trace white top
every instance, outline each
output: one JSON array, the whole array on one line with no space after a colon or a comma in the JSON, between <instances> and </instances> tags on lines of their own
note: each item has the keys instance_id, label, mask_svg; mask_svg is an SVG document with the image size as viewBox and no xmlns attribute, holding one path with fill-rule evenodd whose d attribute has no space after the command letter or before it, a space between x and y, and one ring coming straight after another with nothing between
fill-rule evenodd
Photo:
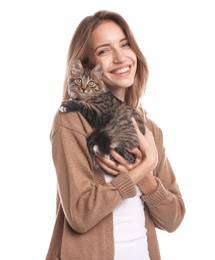
<instances>
[{"instance_id":1,"label":"white top","mask_svg":"<svg viewBox=\"0 0 215 260\"><path fill-rule=\"evenodd\" d=\"M144 204L140 197L142 193L137 184L136 187L137 193L135 197L124 200L113 210L114 233L114 237L115 255L114 260L150 260L148 251L148 247L145 224ZM115 177L105 174L105 178L108 183Z\"/></svg>"}]
</instances>

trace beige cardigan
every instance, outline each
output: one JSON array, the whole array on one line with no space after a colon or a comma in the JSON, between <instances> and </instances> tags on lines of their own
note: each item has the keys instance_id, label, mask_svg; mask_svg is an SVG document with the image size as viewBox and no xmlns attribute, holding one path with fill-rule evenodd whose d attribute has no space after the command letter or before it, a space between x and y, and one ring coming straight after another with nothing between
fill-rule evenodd
<instances>
[{"instance_id":1,"label":"beige cardigan","mask_svg":"<svg viewBox=\"0 0 215 260\"><path fill-rule=\"evenodd\" d=\"M101 172L93 172L93 168L91 158L86 145L86 137L91 133L92 129L87 122L79 113L73 112L65 113L57 112L53 124L51 136L53 159L56 171L58 188L57 193L57 209L56 220L46 260L114 260L113 221L112 212L116 205L127 198L135 196L136 192L135 187L128 174L121 174L113 179L110 183L106 183L104 176ZM172 169L165 155L165 150L163 146L163 139L161 130L151 120L147 119L145 123L153 133L158 151L159 161L157 166L154 171L154 175L158 183L156 191L149 195L142 195L142 199L145 204L145 213L148 243L148 247L151 260L161 260L155 228L159 228L172 233L180 224L185 214L185 207Z\"/></svg>"}]
</instances>

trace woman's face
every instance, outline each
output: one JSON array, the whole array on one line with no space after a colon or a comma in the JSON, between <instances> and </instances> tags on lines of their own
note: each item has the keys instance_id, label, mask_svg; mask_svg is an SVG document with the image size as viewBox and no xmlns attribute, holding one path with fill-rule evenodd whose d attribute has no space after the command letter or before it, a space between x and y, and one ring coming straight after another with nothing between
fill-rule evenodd
<instances>
[{"instance_id":1,"label":"woman's face","mask_svg":"<svg viewBox=\"0 0 215 260\"><path fill-rule=\"evenodd\" d=\"M116 96L122 100L124 100L126 88L130 87L134 82L134 77L136 72L137 66L137 58L135 54L131 48L125 35L120 26L115 23L111 21L106 21L101 24L92 32L91 41L91 55L89 56L90 62L93 66L99 63L102 63L103 71L103 81L107 84L109 88L114 94Z\"/></svg>"}]
</instances>

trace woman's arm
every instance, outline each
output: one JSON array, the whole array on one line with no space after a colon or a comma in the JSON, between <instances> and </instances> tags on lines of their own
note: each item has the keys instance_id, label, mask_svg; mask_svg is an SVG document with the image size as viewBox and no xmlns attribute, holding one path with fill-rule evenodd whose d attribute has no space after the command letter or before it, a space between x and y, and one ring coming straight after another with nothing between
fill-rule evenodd
<instances>
[{"instance_id":1,"label":"woman's arm","mask_svg":"<svg viewBox=\"0 0 215 260\"><path fill-rule=\"evenodd\" d=\"M163 135L161 130L154 122L150 120L145 120L148 127L153 134L158 153L158 161L157 165L153 171L153 177L157 183L157 187L155 191L149 194L143 192L148 183L142 179L138 184L143 193L142 198L146 204L150 213L150 215L156 226L169 232L176 230L181 223L184 217L185 213L185 207L183 199L172 168L168 159L165 153L165 149L163 143Z\"/></svg>"},{"instance_id":2,"label":"woman's arm","mask_svg":"<svg viewBox=\"0 0 215 260\"><path fill-rule=\"evenodd\" d=\"M93 173L92 161L87 147L86 138L92 130L86 121L80 114L71 112L72 113L57 113L54 122L51 136L53 161L56 169L58 187L58 191L64 214L68 222L73 229L80 233L86 232L94 226L105 217L113 211L114 207L123 200L136 195L136 189L129 175L127 174L120 174L109 183L106 183L102 172Z\"/></svg>"},{"instance_id":3,"label":"woman's arm","mask_svg":"<svg viewBox=\"0 0 215 260\"><path fill-rule=\"evenodd\" d=\"M185 207L174 173L168 160L165 154L165 150L163 146L163 137L162 132L159 127L150 120L146 120L146 135L141 134L136 123L134 123L140 142L140 149L142 153L142 157L137 152L137 157L138 159L135 165L128 165L124 159L113 151L112 156L120 162L120 165L116 165L108 159L99 156L99 163L108 173L117 175L120 172L128 172L135 184L137 183L143 193L142 200L146 203L152 219L157 227L164 229L170 232L174 231L180 224L183 219L185 212Z\"/></svg>"}]
</instances>

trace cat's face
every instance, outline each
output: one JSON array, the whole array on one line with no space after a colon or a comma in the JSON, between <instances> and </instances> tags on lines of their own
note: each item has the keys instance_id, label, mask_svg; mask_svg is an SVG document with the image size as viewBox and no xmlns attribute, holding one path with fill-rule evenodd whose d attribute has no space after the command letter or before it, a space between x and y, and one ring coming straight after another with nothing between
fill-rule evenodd
<instances>
[{"instance_id":1,"label":"cat's face","mask_svg":"<svg viewBox=\"0 0 215 260\"><path fill-rule=\"evenodd\" d=\"M102 80L102 69L101 64L99 64L92 69L91 71L87 68L84 69L80 61L79 60L75 60L73 66L72 65L71 75L69 79L68 86L68 92L70 96L71 99L78 99L83 100L88 98L92 96L95 96L107 91L107 90Z\"/></svg>"}]
</instances>

